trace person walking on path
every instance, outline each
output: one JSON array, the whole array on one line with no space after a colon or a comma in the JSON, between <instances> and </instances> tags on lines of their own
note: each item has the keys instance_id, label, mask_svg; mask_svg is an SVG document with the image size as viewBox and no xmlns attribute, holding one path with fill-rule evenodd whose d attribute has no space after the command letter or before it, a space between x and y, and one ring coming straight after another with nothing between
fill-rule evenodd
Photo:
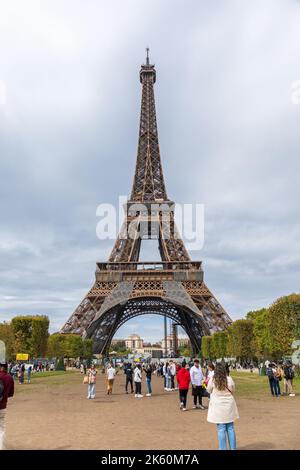
<instances>
[{"instance_id":1,"label":"person walking on path","mask_svg":"<svg viewBox=\"0 0 300 470\"><path fill-rule=\"evenodd\" d=\"M25 367L24 364L21 364L20 368L19 366L18 376L19 380L19 384L23 384L24 382Z\"/></svg>"},{"instance_id":2,"label":"person walking on path","mask_svg":"<svg viewBox=\"0 0 300 470\"><path fill-rule=\"evenodd\" d=\"M292 365L292 363L288 361L288 362L285 363L283 367L284 381L284 394L288 394L289 396L294 397L295 395L295 393L293 391L293 385L294 371Z\"/></svg>"},{"instance_id":3,"label":"person walking on path","mask_svg":"<svg viewBox=\"0 0 300 470\"><path fill-rule=\"evenodd\" d=\"M0 366L0 450L4 450L5 446L6 419L6 411L8 399L9 398L13 397L14 393L14 381L11 375L7 373L7 363L1 363Z\"/></svg>"},{"instance_id":4,"label":"person walking on path","mask_svg":"<svg viewBox=\"0 0 300 470\"><path fill-rule=\"evenodd\" d=\"M202 403L203 389L203 385L204 377L201 369L199 360L195 358L194 363L190 370L190 375L192 386L192 394L194 398L194 404L193 409L199 409L203 410L205 409ZM199 401L199 405L198 406L197 401Z\"/></svg>"},{"instance_id":5,"label":"person walking on path","mask_svg":"<svg viewBox=\"0 0 300 470\"><path fill-rule=\"evenodd\" d=\"M30 383L31 381L31 377L32 367L30 364L27 370L27 382Z\"/></svg>"},{"instance_id":6,"label":"person walking on path","mask_svg":"<svg viewBox=\"0 0 300 470\"><path fill-rule=\"evenodd\" d=\"M173 360L170 360L169 368L170 372L170 388L172 391L175 390L175 382L176 370L176 366Z\"/></svg>"},{"instance_id":7,"label":"person walking on path","mask_svg":"<svg viewBox=\"0 0 300 470\"><path fill-rule=\"evenodd\" d=\"M164 384L164 389L167 391L169 391L168 384L169 386L169 363L168 361L164 364L163 368Z\"/></svg>"},{"instance_id":8,"label":"person walking on path","mask_svg":"<svg viewBox=\"0 0 300 470\"><path fill-rule=\"evenodd\" d=\"M186 411L187 405L187 396L190 382L190 378L189 365L185 363L178 371L177 377L177 381L179 389L180 408L182 411Z\"/></svg>"},{"instance_id":9,"label":"person walking on path","mask_svg":"<svg viewBox=\"0 0 300 470\"><path fill-rule=\"evenodd\" d=\"M152 369L150 364L149 363L145 370L146 374L146 380L148 392L146 395L147 397L151 397L152 395L152 386L151 382L152 374Z\"/></svg>"},{"instance_id":10,"label":"person walking on path","mask_svg":"<svg viewBox=\"0 0 300 470\"><path fill-rule=\"evenodd\" d=\"M87 372L88 382L88 394L87 399L93 399L95 398L96 390L96 377L97 371L94 364L92 364L90 370L89 368Z\"/></svg>"},{"instance_id":11,"label":"person walking on path","mask_svg":"<svg viewBox=\"0 0 300 470\"><path fill-rule=\"evenodd\" d=\"M140 364L137 364L136 368L134 369L134 373L135 391L135 398L142 398L143 396L141 393L141 392L142 372Z\"/></svg>"},{"instance_id":12,"label":"person walking on path","mask_svg":"<svg viewBox=\"0 0 300 470\"><path fill-rule=\"evenodd\" d=\"M116 371L114 367L110 364L109 365L107 369L107 393L108 395L112 394L114 379L115 379Z\"/></svg>"},{"instance_id":13,"label":"person walking on path","mask_svg":"<svg viewBox=\"0 0 300 470\"><path fill-rule=\"evenodd\" d=\"M132 363L129 363L125 365L124 369L124 373L126 376L126 382L125 389L127 395L128 393L128 384L130 384L131 388L131 393L133 393L133 370L131 364Z\"/></svg>"},{"instance_id":14,"label":"person walking on path","mask_svg":"<svg viewBox=\"0 0 300 470\"><path fill-rule=\"evenodd\" d=\"M217 424L218 437L219 443L219 450L227 450L226 436L227 437L230 450L236 450L236 438L234 426L234 421L239 418L237 406L233 394L235 390L235 385L233 379L227 375L225 367L223 363L217 363L216 366L214 376L210 378L207 388L208 393L210 393L210 400L208 410L207 421L211 423Z\"/></svg>"}]
</instances>

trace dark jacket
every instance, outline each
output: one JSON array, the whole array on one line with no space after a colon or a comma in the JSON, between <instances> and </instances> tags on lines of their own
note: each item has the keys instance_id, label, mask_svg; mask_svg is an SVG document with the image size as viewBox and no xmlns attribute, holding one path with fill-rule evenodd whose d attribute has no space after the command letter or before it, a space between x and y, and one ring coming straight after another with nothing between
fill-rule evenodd
<instances>
[{"instance_id":1,"label":"dark jacket","mask_svg":"<svg viewBox=\"0 0 300 470\"><path fill-rule=\"evenodd\" d=\"M133 375L133 370L131 366L126 366L124 371L126 376L127 376L128 379L132 379Z\"/></svg>"},{"instance_id":2,"label":"dark jacket","mask_svg":"<svg viewBox=\"0 0 300 470\"><path fill-rule=\"evenodd\" d=\"M8 398L13 396L14 394L14 381L10 374L9 374L5 372L0 372L0 379L3 383L4 385L4 389L3 394L1 399L0 397L0 410L4 409L8 406L7 405Z\"/></svg>"}]
</instances>

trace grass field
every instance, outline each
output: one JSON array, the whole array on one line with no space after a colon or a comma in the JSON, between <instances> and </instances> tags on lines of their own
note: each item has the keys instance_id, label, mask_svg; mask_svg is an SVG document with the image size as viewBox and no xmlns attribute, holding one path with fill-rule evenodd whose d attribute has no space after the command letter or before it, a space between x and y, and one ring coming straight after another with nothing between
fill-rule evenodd
<instances>
[{"instance_id":1,"label":"grass field","mask_svg":"<svg viewBox=\"0 0 300 470\"><path fill-rule=\"evenodd\" d=\"M269 390L269 386L268 377L264 376L260 376L256 373L232 371L231 375L235 382L236 388L236 396L251 399L265 399L266 395L270 394ZM293 382L293 387L295 392L299 391L300 387L300 378L295 378ZM280 384L281 391L283 388L283 380Z\"/></svg>"},{"instance_id":2,"label":"grass field","mask_svg":"<svg viewBox=\"0 0 300 470\"><path fill-rule=\"evenodd\" d=\"M24 385L19 385L17 379L15 382L15 389L16 393L32 392L30 391L35 390L37 385L46 387L51 386L62 385L73 382L78 384L78 371L47 371L49 372L33 373L31 376L31 381L28 385L27 380L27 374L25 374Z\"/></svg>"},{"instance_id":3,"label":"grass field","mask_svg":"<svg viewBox=\"0 0 300 470\"><path fill-rule=\"evenodd\" d=\"M265 399L269 394L269 387L268 378L265 376L260 376L255 373L240 371L232 371L231 375L235 382L236 388L236 396L251 399ZM37 385L43 386L62 385L68 383L77 383L83 380L83 376L76 370L70 370L66 371L58 371L38 373L32 374L30 384L25 383L23 387L17 384L16 389L17 393L32 390ZM296 394L300 389L300 378L298 377L294 379L293 387ZM281 390L283 387L283 380L280 384ZM122 372L119 373L122 377Z\"/></svg>"}]
</instances>

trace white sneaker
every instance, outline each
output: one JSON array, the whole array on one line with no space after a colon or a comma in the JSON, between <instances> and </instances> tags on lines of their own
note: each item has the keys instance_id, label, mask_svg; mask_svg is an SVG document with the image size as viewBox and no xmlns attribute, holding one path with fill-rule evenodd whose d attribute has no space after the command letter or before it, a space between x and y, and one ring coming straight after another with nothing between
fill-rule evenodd
<instances>
[{"instance_id":1,"label":"white sneaker","mask_svg":"<svg viewBox=\"0 0 300 470\"><path fill-rule=\"evenodd\" d=\"M202 410L206 409L205 408L203 405L199 405L198 408Z\"/></svg>"},{"instance_id":2,"label":"white sneaker","mask_svg":"<svg viewBox=\"0 0 300 470\"><path fill-rule=\"evenodd\" d=\"M147 397L151 397L153 395L149 393L146 394Z\"/></svg>"},{"instance_id":3,"label":"white sneaker","mask_svg":"<svg viewBox=\"0 0 300 470\"><path fill-rule=\"evenodd\" d=\"M137 394L135 394L135 398L138 398L139 395Z\"/></svg>"},{"instance_id":4,"label":"white sneaker","mask_svg":"<svg viewBox=\"0 0 300 470\"><path fill-rule=\"evenodd\" d=\"M184 405L181 401L180 405L180 409L183 409Z\"/></svg>"},{"instance_id":5,"label":"white sneaker","mask_svg":"<svg viewBox=\"0 0 300 470\"><path fill-rule=\"evenodd\" d=\"M187 409L186 408L182 408L182 411L187 411Z\"/></svg>"},{"instance_id":6,"label":"white sneaker","mask_svg":"<svg viewBox=\"0 0 300 470\"><path fill-rule=\"evenodd\" d=\"M192 408L194 409L197 409L197 406L195 405L194 404Z\"/></svg>"},{"instance_id":7,"label":"white sneaker","mask_svg":"<svg viewBox=\"0 0 300 470\"><path fill-rule=\"evenodd\" d=\"M140 394L136 396L139 398L142 398L144 396Z\"/></svg>"},{"instance_id":8,"label":"white sneaker","mask_svg":"<svg viewBox=\"0 0 300 470\"><path fill-rule=\"evenodd\" d=\"M168 391L168 388L165 387L164 390L167 391Z\"/></svg>"},{"instance_id":9,"label":"white sneaker","mask_svg":"<svg viewBox=\"0 0 300 470\"><path fill-rule=\"evenodd\" d=\"M294 397L295 397L295 393L290 393L289 396Z\"/></svg>"}]
</instances>

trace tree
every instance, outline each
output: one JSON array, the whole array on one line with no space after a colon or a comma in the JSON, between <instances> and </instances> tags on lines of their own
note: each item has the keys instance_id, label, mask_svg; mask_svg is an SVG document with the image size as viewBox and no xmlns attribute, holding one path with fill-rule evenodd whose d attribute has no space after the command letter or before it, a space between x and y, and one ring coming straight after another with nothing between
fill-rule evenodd
<instances>
[{"instance_id":1,"label":"tree","mask_svg":"<svg viewBox=\"0 0 300 470\"><path fill-rule=\"evenodd\" d=\"M253 331L255 339L256 349L256 357L270 357L271 354L268 348L269 337L269 333L267 321L268 313L268 309L264 308L256 311L247 312L246 318L253 321Z\"/></svg>"},{"instance_id":2,"label":"tree","mask_svg":"<svg viewBox=\"0 0 300 470\"><path fill-rule=\"evenodd\" d=\"M228 329L228 340L227 353L229 356L233 356L237 357L241 359L249 359L255 357L256 347L254 334L253 329L254 324L253 320L242 319L234 322L232 324Z\"/></svg>"},{"instance_id":3,"label":"tree","mask_svg":"<svg viewBox=\"0 0 300 470\"><path fill-rule=\"evenodd\" d=\"M67 334L66 336L65 334L64 351L64 356L68 358L73 358L82 357L83 355L83 343L82 339L79 335L73 334Z\"/></svg>"},{"instance_id":4,"label":"tree","mask_svg":"<svg viewBox=\"0 0 300 470\"><path fill-rule=\"evenodd\" d=\"M55 357L55 358L59 357L63 357L65 354L65 344L64 346L65 339L65 335L63 335L59 333L55 333L51 335L48 337L47 352L48 357Z\"/></svg>"},{"instance_id":5,"label":"tree","mask_svg":"<svg viewBox=\"0 0 300 470\"><path fill-rule=\"evenodd\" d=\"M227 353L227 344L228 336L226 331L220 331L222 332L217 332L212 335L211 346L211 353L213 357L213 358L217 359L226 357Z\"/></svg>"},{"instance_id":6,"label":"tree","mask_svg":"<svg viewBox=\"0 0 300 470\"><path fill-rule=\"evenodd\" d=\"M109 352L113 352L114 351L119 354L117 355L124 356L125 356L132 353L132 351L131 350L126 348L126 346L125 341L118 341L116 342L110 346Z\"/></svg>"},{"instance_id":7,"label":"tree","mask_svg":"<svg viewBox=\"0 0 300 470\"><path fill-rule=\"evenodd\" d=\"M185 357L192 357L192 348L190 344L188 344L179 347L179 355Z\"/></svg>"},{"instance_id":8,"label":"tree","mask_svg":"<svg viewBox=\"0 0 300 470\"><path fill-rule=\"evenodd\" d=\"M300 336L300 294L290 294L290 295L277 299L268 310L266 316L266 325L268 329L267 346L270 351L275 358L278 358L291 353L291 346L294 340Z\"/></svg>"},{"instance_id":9,"label":"tree","mask_svg":"<svg viewBox=\"0 0 300 470\"><path fill-rule=\"evenodd\" d=\"M45 357L47 350L47 342L49 335L48 331L49 327L49 321L48 317L44 316L37 316L32 318L32 324L30 344L30 352L32 356L37 357Z\"/></svg>"},{"instance_id":10,"label":"tree","mask_svg":"<svg viewBox=\"0 0 300 470\"><path fill-rule=\"evenodd\" d=\"M49 320L47 316L39 315L34 316L18 316L13 318L11 322L14 339L14 353L27 353L34 357L44 357L46 353L48 336Z\"/></svg>"},{"instance_id":11,"label":"tree","mask_svg":"<svg viewBox=\"0 0 300 470\"><path fill-rule=\"evenodd\" d=\"M82 357L85 359L92 359L93 355L93 340L91 339L84 339L83 342L83 352Z\"/></svg>"},{"instance_id":12,"label":"tree","mask_svg":"<svg viewBox=\"0 0 300 470\"><path fill-rule=\"evenodd\" d=\"M4 323L0 323L0 340L1 340L5 343L6 353L6 360L10 360L13 359L14 349L14 337L12 327L10 323L2 322Z\"/></svg>"},{"instance_id":13,"label":"tree","mask_svg":"<svg viewBox=\"0 0 300 470\"><path fill-rule=\"evenodd\" d=\"M93 341L90 339L82 339L79 335L73 334L67 334L55 333L49 336L48 342L47 353L49 357L54 357L59 358L59 357L91 359L93 355Z\"/></svg>"},{"instance_id":14,"label":"tree","mask_svg":"<svg viewBox=\"0 0 300 470\"><path fill-rule=\"evenodd\" d=\"M211 360L213 358L212 349L212 336L203 336L201 340L201 349L202 357L207 360Z\"/></svg>"},{"instance_id":15,"label":"tree","mask_svg":"<svg viewBox=\"0 0 300 470\"><path fill-rule=\"evenodd\" d=\"M236 357L235 341L233 327L232 329L232 325L228 328L227 333L227 345L226 356L229 357Z\"/></svg>"}]
</instances>

